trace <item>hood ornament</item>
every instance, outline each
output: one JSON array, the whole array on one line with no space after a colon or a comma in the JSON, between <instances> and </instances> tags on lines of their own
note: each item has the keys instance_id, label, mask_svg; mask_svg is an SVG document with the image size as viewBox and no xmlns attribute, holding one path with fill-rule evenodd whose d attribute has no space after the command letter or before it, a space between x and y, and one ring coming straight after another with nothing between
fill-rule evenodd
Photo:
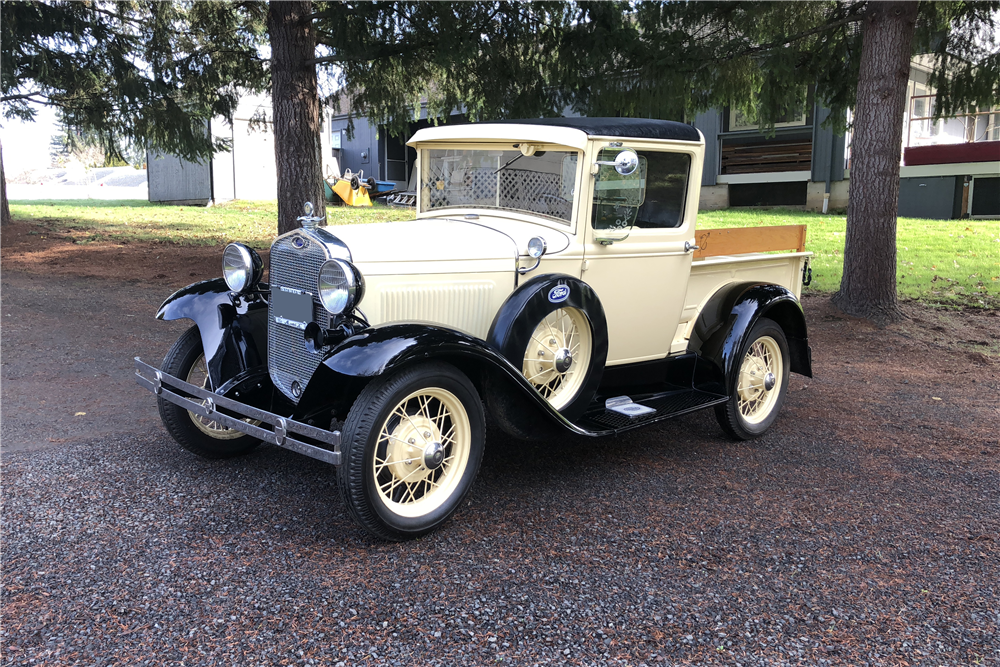
<instances>
[{"instance_id":1,"label":"hood ornament","mask_svg":"<svg viewBox=\"0 0 1000 667\"><path fill-rule=\"evenodd\" d=\"M304 215L297 218L296 220L301 223L302 227L306 229L313 229L317 227L319 222L322 222L326 216L318 217L313 216L314 208L313 202L306 201L303 205L303 209Z\"/></svg>"}]
</instances>

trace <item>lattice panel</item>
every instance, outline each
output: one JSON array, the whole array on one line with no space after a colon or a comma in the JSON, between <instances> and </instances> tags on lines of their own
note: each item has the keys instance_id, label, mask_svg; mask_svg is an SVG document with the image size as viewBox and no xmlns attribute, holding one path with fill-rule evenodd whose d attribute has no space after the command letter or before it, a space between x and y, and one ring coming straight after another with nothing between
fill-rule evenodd
<instances>
[{"instance_id":1,"label":"lattice panel","mask_svg":"<svg viewBox=\"0 0 1000 667\"><path fill-rule=\"evenodd\" d=\"M560 195L560 175L551 173L516 169L510 167L497 173L494 168L478 168L455 170L448 174L443 169L432 170L425 174L425 191L430 208L469 206L520 210L570 220L572 204ZM496 190L499 182L499 198Z\"/></svg>"}]
</instances>

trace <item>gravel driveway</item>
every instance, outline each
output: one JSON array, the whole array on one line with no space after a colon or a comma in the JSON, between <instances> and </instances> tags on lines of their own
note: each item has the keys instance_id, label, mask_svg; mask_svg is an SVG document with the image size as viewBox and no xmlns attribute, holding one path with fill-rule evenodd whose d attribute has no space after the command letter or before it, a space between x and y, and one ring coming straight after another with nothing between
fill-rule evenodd
<instances>
[{"instance_id":1,"label":"gravel driveway","mask_svg":"<svg viewBox=\"0 0 1000 667\"><path fill-rule=\"evenodd\" d=\"M726 441L710 413L694 414L618 438L523 444L492 431L481 473L465 505L439 532L412 543L375 543L350 523L336 493L332 467L268 445L237 461L205 462L176 447L157 422L153 397L130 383L132 355L158 359L183 327L150 319L163 288L94 279L28 277L6 271L3 277L3 598L0 665L244 665L725 664L949 665L1000 664L1000 413L1000 365L982 355L934 343L936 321L925 318L905 328L880 331L837 315L822 298L806 299L817 378L793 377L785 409L769 435L750 444ZM986 314L965 328L997 332L1000 318Z\"/></svg>"}]
</instances>

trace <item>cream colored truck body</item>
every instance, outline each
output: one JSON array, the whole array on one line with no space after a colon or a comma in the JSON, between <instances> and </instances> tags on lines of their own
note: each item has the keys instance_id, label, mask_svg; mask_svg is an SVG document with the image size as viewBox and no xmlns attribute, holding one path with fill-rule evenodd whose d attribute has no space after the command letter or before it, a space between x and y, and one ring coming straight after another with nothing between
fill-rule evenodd
<instances>
[{"instance_id":1,"label":"cream colored truck body","mask_svg":"<svg viewBox=\"0 0 1000 667\"><path fill-rule=\"evenodd\" d=\"M433 531L460 507L476 476L485 446L487 413L498 427L517 438L545 438L556 431L603 437L711 406L723 431L741 441L762 435L778 417L792 371L811 376L810 350L798 294L805 261L804 228L695 231L705 140L694 128L676 122L610 118L539 120L444 127L419 131L409 143L418 150L417 220L320 228L307 202L301 227L280 236L271 244L267 284L260 255L241 243L229 244L223 254L223 279L195 283L167 298L156 316L196 322L170 349L160 369L136 360L137 382L156 394L163 424L180 445L207 459L239 456L264 441L338 466L338 489L351 517L372 534L390 540L410 539ZM798 252L781 255L745 251L790 248Z\"/></svg>"},{"instance_id":2,"label":"cream colored truck body","mask_svg":"<svg viewBox=\"0 0 1000 667\"><path fill-rule=\"evenodd\" d=\"M366 294L359 307L371 325L418 321L443 325L485 339L494 316L519 282L543 273L560 273L580 278L595 290L607 314L609 346L607 366L650 361L685 352L697 318L713 294L733 283L761 282L783 286L799 297L804 264L812 253L798 252L782 254L754 253L693 259L694 252L684 248L694 242L705 142L639 140L587 135L580 130L511 123L450 126L420 130L409 143L418 151L418 174L429 150L507 149L526 142L541 150L573 151L578 155L573 209L566 220L519 211L467 207L429 208L426 203L432 185L421 176L416 221L337 227L336 234L350 247L354 261L366 279ZM635 150L684 153L691 157L682 224L675 228L632 229L625 240L604 244L590 222L595 182L591 167L600 150L614 142ZM537 235L545 239L548 248L538 267L520 277L514 267L529 267L534 263L527 254L528 240Z\"/></svg>"}]
</instances>

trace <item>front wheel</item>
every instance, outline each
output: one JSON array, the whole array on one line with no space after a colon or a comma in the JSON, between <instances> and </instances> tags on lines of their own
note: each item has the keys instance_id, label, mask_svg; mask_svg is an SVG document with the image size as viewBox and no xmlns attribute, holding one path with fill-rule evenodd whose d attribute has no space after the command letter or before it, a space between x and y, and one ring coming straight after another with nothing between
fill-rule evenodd
<instances>
[{"instance_id":1,"label":"front wheel","mask_svg":"<svg viewBox=\"0 0 1000 667\"><path fill-rule=\"evenodd\" d=\"M788 346L783 330L772 320L761 318L752 328L743 349L736 375L731 381L730 396L726 403L716 406L715 411L718 422L725 432L736 440L748 440L761 436L774 422L786 395L790 369Z\"/></svg>"},{"instance_id":2,"label":"front wheel","mask_svg":"<svg viewBox=\"0 0 1000 667\"><path fill-rule=\"evenodd\" d=\"M209 459L226 459L245 454L260 444L259 440L181 407L158 396L158 406L161 419L166 429L179 444L190 452ZM164 359L161 371L201 388L209 388L208 373L199 330L195 325L187 330L170 349Z\"/></svg>"},{"instance_id":3,"label":"front wheel","mask_svg":"<svg viewBox=\"0 0 1000 667\"><path fill-rule=\"evenodd\" d=\"M384 539L396 541L417 537L436 529L456 510L471 487L479 468L484 448L484 415L480 397L467 377L451 365L429 362L371 382L360 394L344 425L343 434L344 460L338 471L341 495L352 518L371 534Z\"/></svg>"}]
</instances>

